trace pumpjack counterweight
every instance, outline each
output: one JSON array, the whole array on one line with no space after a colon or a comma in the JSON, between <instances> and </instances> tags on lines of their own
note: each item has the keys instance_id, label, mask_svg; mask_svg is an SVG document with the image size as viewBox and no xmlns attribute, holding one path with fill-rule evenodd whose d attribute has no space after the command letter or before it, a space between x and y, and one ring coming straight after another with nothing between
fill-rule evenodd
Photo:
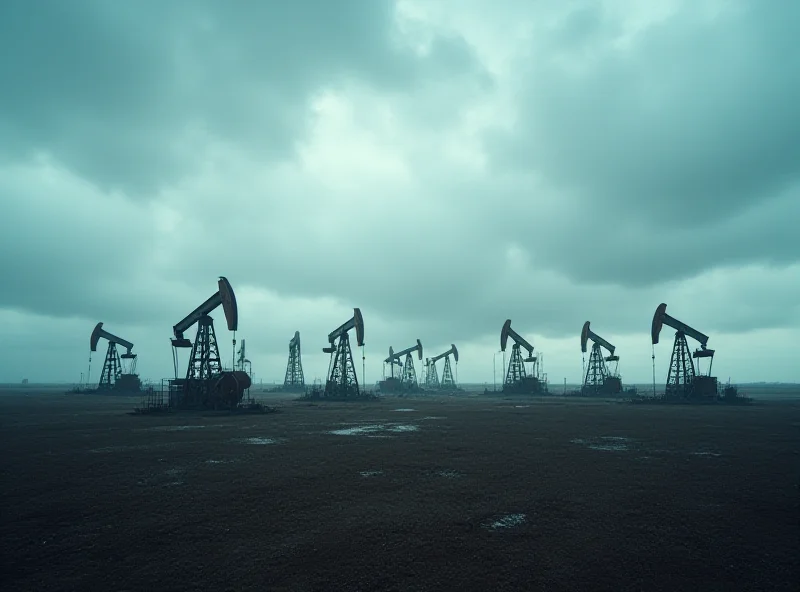
<instances>
[{"instance_id":1,"label":"pumpjack counterweight","mask_svg":"<svg viewBox=\"0 0 800 592\"><path fill-rule=\"evenodd\" d=\"M688 400L718 398L718 379L710 375L713 362L714 350L706 348L709 337L666 313L667 304L661 303L657 308L653 318L651 331L652 345L658 344L661 330L664 324L676 330L665 389L665 398ZM691 354L686 337L691 337L700 343L700 347ZM703 358L709 358L709 365L707 374L700 373L699 360ZM698 369L695 368L693 359L698 359Z\"/></svg>"},{"instance_id":2,"label":"pumpjack counterweight","mask_svg":"<svg viewBox=\"0 0 800 592\"><path fill-rule=\"evenodd\" d=\"M617 370L619 356L615 355L615 347L590 329L590 322L586 320L581 333L581 352L586 353L588 340L592 341L591 351L582 389L582 393L586 395L614 395L622 391L622 383ZM615 367L613 371L608 368L607 362L616 362ZM604 358L602 348L608 349L609 355Z\"/></svg>"}]
</instances>

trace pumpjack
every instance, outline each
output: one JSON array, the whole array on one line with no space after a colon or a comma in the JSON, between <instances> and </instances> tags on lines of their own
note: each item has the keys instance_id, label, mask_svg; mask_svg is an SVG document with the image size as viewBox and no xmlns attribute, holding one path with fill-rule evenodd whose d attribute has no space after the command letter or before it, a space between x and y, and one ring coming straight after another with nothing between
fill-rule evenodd
<instances>
[{"instance_id":1,"label":"pumpjack","mask_svg":"<svg viewBox=\"0 0 800 592\"><path fill-rule=\"evenodd\" d=\"M90 339L90 352L96 352L100 337L105 339L109 342L97 390L104 393L133 394L139 394L141 390L141 382L136 372L137 354L132 353L133 344L104 330L103 323L99 321L92 332ZM124 347L127 351L120 355L117 349L117 345ZM127 371L123 366L123 361L129 361L129 367Z\"/></svg>"},{"instance_id":2,"label":"pumpjack","mask_svg":"<svg viewBox=\"0 0 800 592\"><path fill-rule=\"evenodd\" d=\"M451 354L457 365L459 357L458 351L455 345L451 343L451 348L445 352L426 360L426 387L432 390L452 391L459 390L455 379L454 378L450 362ZM443 374L441 382L439 381L436 363L444 357L445 361Z\"/></svg>"},{"instance_id":3,"label":"pumpjack","mask_svg":"<svg viewBox=\"0 0 800 592\"><path fill-rule=\"evenodd\" d=\"M665 391L665 399L709 399L718 397L718 379L709 375L713 362L714 350L707 348L708 336L667 314L665 303L661 303L657 308L653 318L651 332L653 346L658 343L661 330L664 324L676 330ZM700 348L696 349L691 355L687 341L686 336L691 337L700 343ZM706 374L701 374L699 360L704 358L709 358L708 370ZM695 370L693 358L698 360L698 366Z\"/></svg>"},{"instance_id":4,"label":"pumpjack","mask_svg":"<svg viewBox=\"0 0 800 592\"><path fill-rule=\"evenodd\" d=\"M615 355L615 347L590 329L590 322L586 321L583 326L581 334L581 351L585 354L587 350L587 341L591 340L592 344L589 362L582 389L582 395L613 395L622 392L622 383L618 371L619 356ZM610 354L604 357L601 348L605 348ZM609 369L607 363L615 363L613 370Z\"/></svg>"},{"instance_id":5,"label":"pumpjack","mask_svg":"<svg viewBox=\"0 0 800 592\"><path fill-rule=\"evenodd\" d=\"M423 357L423 346L418 338L416 345L405 349L396 353L390 345L389 352L389 356L384 360L384 364L389 364L391 369L391 377L383 380L379 383L380 391L385 392L417 392L420 390L415 368L412 354L416 352L420 361ZM401 366L401 372L399 380L394 375L394 365ZM403 363L400 359L404 359Z\"/></svg>"},{"instance_id":6,"label":"pumpjack","mask_svg":"<svg viewBox=\"0 0 800 592\"><path fill-rule=\"evenodd\" d=\"M509 336L514 342L502 390L505 394L542 394L546 392L546 378L540 376L537 356L533 355L534 347L511 327L511 320L507 319L504 324L501 331L501 351L505 352ZM522 358L521 348L525 349L528 354L526 358ZM525 363L531 364L531 371L526 370Z\"/></svg>"},{"instance_id":7,"label":"pumpjack","mask_svg":"<svg viewBox=\"0 0 800 592\"><path fill-rule=\"evenodd\" d=\"M238 327L238 307L233 289L225 276L218 279L218 290L202 304L173 327L172 347L175 370L175 379L169 381L170 389L170 406L180 408L235 408L242 399L244 393L251 385L251 379L244 370L223 370L213 320L209 314L222 304L229 331L234 332L233 344L235 350L235 333ZM189 363L184 378L178 378L178 348L191 348ZM198 326L194 344L183 334L195 324Z\"/></svg>"},{"instance_id":8,"label":"pumpjack","mask_svg":"<svg viewBox=\"0 0 800 592\"><path fill-rule=\"evenodd\" d=\"M364 323L360 308L354 308L354 314L352 318L327 335L330 346L323 348L323 352L331 354L328 375L323 393L323 397L330 399L348 399L359 398L362 394L359 387L348 334L350 330L355 329L356 333L357 345L363 347L364 343Z\"/></svg>"},{"instance_id":9,"label":"pumpjack","mask_svg":"<svg viewBox=\"0 0 800 592\"><path fill-rule=\"evenodd\" d=\"M296 331L289 343L289 355L283 388L284 391L304 391L305 387L304 376L301 359L300 338L299 331Z\"/></svg>"}]
</instances>

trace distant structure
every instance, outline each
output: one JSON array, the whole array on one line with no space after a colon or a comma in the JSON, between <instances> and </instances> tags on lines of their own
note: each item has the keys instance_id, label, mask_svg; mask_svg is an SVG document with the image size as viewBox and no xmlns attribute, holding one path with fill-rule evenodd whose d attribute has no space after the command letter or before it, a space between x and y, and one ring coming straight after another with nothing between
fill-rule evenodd
<instances>
[{"instance_id":1,"label":"distant structure","mask_svg":"<svg viewBox=\"0 0 800 592\"><path fill-rule=\"evenodd\" d=\"M450 349L432 358L426 359L426 387L432 390L453 391L459 390L450 363L451 354L457 365L459 357L458 351L455 345L452 343ZM436 363L441 359L445 359L443 374L441 382L439 381Z\"/></svg>"},{"instance_id":2,"label":"distant structure","mask_svg":"<svg viewBox=\"0 0 800 592\"><path fill-rule=\"evenodd\" d=\"M289 343L289 355L283 388L286 391L305 391L305 383L301 357L300 340L300 335L298 330Z\"/></svg>"},{"instance_id":3,"label":"distant structure","mask_svg":"<svg viewBox=\"0 0 800 592\"><path fill-rule=\"evenodd\" d=\"M657 308L652 321L651 333L653 346L659 342L659 335L664 324L676 330L673 347L665 390L665 399L682 399L687 400L716 398L718 394L718 379L710 375L713 362L714 350L707 348L708 336L667 314L665 303L661 303ZM691 353L685 336L691 337L700 343L700 347ZM709 358L709 364L707 374L701 374L699 365L702 358ZM698 369L695 369L693 358L698 360ZM655 351L653 347L653 361L655 374Z\"/></svg>"},{"instance_id":4,"label":"distant structure","mask_svg":"<svg viewBox=\"0 0 800 592\"><path fill-rule=\"evenodd\" d=\"M507 340L511 338L514 342L502 390L506 394L544 394L546 390L546 379L540 375L537 357L533 355L534 347L511 327L511 320L507 319L504 324L501 331L501 351L506 352ZM526 349L528 355L523 359L520 348ZM526 369L525 363L531 364L530 370Z\"/></svg>"},{"instance_id":5,"label":"distant structure","mask_svg":"<svg viewBox=\"0 0 800 592\"><path fill-rule=\"evenodd\" d=\"M581 351L585 354L587 350L587 341L592 340L591 353L582 388L582 395L614 395L622 392L622 383L618 371L619 356L615 355L615 347L590 329L590 321L585 321L581 333ZM604 357L601 348L605 348L609 352L608 356ZM607 362L616 364L612 370L608 369Z\"/></svg>"},{"instance_id":6,"label":"distant structure","mask_svg":"<svg viewBox=\"0 0 800 592\"><path fill-rule=\"evenodd\" d=\"M388 364L391 369L391 377L383 380L379 383L381 392L402 392L407 393L420 391L413 359L413 354L417 352L419 361L423 358L423 346L418 338L416 344L399 352L394 352L392 347L389 348L389 355L384 361L384 365ZM394 375L394 365L401 366L401 374L398 380Z\"/></svg>"},{"instance_id":7,"label":"distant structure","mask_svg":"<svg viewBox=\"0 0 800 592\"><path fill-rule=\"evenodd\" d=\"M327 335L329 346L322 351L331 355L327 380L322 396L329 399L348 399L359 398L362 394L359 387L348 334L350 330L355 329L358 346L364 346L364 322L359 308L354 308L354 314L352 318Z\"/></svg>"},{"instance_id":8,"label":"distant structure","mask_svg":"<svg viewBox=\"0 0 800 592\"><path fill-rule=\"evenodd\" d=\"M251 379L244 370L223 371L213 320L209 314L222 304L229 331L234 332L233 345L235 350L235 333L238 327L238 307L233 289L225 276L218 279L218 290L203 303L173 327L173 359L175 367L175 379L169 381L169 407L186 409L195 408L236 408L251 383ZM178 355L176 351L181 348L192 348L187 369L184 378L178 378ZM197 323L197 333L194 343L184 337L184 333ZM240 359L245 360L243 348L240 354Z\"/></svg>"},{"instance_id":9,"label":"distant structure","mask_svg":"<svg viewBox=\"0 0 800 592\"><path fill-rule=\"evenodd\" d=\"M96 352L98 343L101 338L106 339L108 344L100 379L97 388L98 392L118 394L136 394L141 392L141 381L135 371L136 367L137 355L132 352L133 344L104 330L103 323L99 321L90 335L90 352ZM127 351L120 355L117 349L117 345L124 347ZM126 371L123 367L123 361L129 361L130 366Z\"/></svg>"}]
</instances>

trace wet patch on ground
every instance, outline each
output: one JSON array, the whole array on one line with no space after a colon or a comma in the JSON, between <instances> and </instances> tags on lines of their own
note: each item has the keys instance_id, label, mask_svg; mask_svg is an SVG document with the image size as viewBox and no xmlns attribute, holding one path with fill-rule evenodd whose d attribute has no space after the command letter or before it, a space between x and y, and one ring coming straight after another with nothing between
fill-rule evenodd
<instances>
[{"instance_id":1,"label":"wet patch on ground","mask_svg":"<svg viewBox=\"0 0 800 592\"><path fill-rule=\"evenodd\" d=\"M632 441L631 438L615 436L605 436L603 437L590 439L576 438L569 441L574 444L583 445L592 450L603 451L626 451L630 449Z\"/></svg>"},{"instance_id":2,"label":"wet patch on ground","mask_svg":"<svg viewBox=\"0 0 800 592\"><path fill-rule=\"evenodd\" d=\"M276 439L264 437L250 437L248 438L238 438L231 440L234 442L247 444L254 445L267 445L276 444L280 442Z\"/></svg>"},{"instance_id":3,"label":"wet patch on ground","mask_svg":"<svg viewBox=\"0 0 800 592\"><path fill-rule=\"evenodd\" d=\"M388 437L381 432L397 433L414 432L419 430L419 426L412 424L390 424L369 424L329 431L329 434L344 436L358 436L381 437Z\"/></svg>"},{"instance_id":4,"label":"wet patch on ground","mask_svg":"<svg viewBox=\"0 0 800 592\"><path fill-rule=\"evenodd\" d=\"M519 513L508 514L497 517L489 521L485 522L482 526L487 529L492 530L506 529L520 526L526 522L526 518L525 514Z\"/></svg>"}]
</instances>

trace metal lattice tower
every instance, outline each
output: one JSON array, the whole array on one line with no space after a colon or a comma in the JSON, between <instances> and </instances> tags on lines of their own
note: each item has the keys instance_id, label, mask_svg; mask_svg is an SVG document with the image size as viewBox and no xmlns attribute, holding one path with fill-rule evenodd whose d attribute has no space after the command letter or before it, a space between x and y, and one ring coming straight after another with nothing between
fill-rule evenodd
<instances>
[{"instance_id":1,"label":"metal lattice tower","mask_svg":"<svg viewBox=\"0 0 800 592\"><path fill-rule=\"evenodd\" d=\"M299 340L291 339L289 347L289 355L285 377L284 387L304 387L305 384L301 358L301 353Z\"/></svg>"},{"instance_id":2,"label":"metal lattice tower","mask_svg":"<svg viewBox=\"0 0 800 592\"><path fill-rule=\"evenodd\" d=\"M425 384L427 388L438 389L440 385L436 365L432 360L428 359L426 362L426 375Z\"/></svg>"},{"instance_id":3,"label":"metal lattice tower","mask_svg":"<svg viewBox=\"0 0 800 592\"><path fill-rule=\"evenodd\" d=\"M219 351L214 329L213 319L207 315L203 315L198 321L198 328L196 338L193 345L186 377L187 383L195 382L201 390L206 389L210 383L209 379L220 373L222 369Z\"/></svg>"},{"instance_id":4,"label":"metal lattice tower","mask_svg":"<svg viewBox=\"0 0 800 592\"><path fill-rule=\"evenodd\" d=\"M415 369L412 354L408 353L406 356L401 377L401 383L409 387L418 387L418 383Z\"/></svg>"},{"instance_id":5,"label":"metal lattice tower","mask_svg":"<svg viewBox=\"0 0 800 592\"><path fill-rule=\"evenodd\" d=\"M592 390L599 391L603 388L608 372L602 352L600 344L594 342L591 349L589 361L583 387L585 391Z\"/></svg>"},{"instance_id":6,"label":"metal lattice tower","mask_svg":"<svg viewBox=\"0 0 800 592\"><path fill-rule=\"evenodd\" d=\"M444 390L455 390L457 387L456 382L453 375L450 362L450 357L446 355L443 374L441 382L441 388Z\"/></svg>"},{"instance_id":7,"label":"metal lattice tower","mask_svg":"<svg viewBox=\"0 0 800 592\"><path fill-rule=\"evenodd\" d=\"M505 381L505 385L513 385L522 382L526 377L526 371L521 353L519 344L515 343L512 347L512 352L507 371Z\"/></svg>"},{"instance_id":8,"label":"metal lattice tower","mask_svg":"<svg viewBox=\"0 0 800 592\"><path fill-rule=\"evenodd\" d=\"M665 392L667 396L689 397L692 391L695 379L695 370L690 350L683 331L678 331L675 335L675 339L671 357L668 377Z\"/></svg>"},{"instance_id":9,"label":"metal lattice tower","mask_svg":"<svg viewBox=\"0 0 800 592\"><path fill-rule=\"evenodd\" d=\"M343 333L340 337L335 351L332 355L330 368L323 396L328 397L346 398L347 397L357 397L360 393L351 349L347 333Z\"/></svg>"},{"instance_id":10,"label":"metal lattice tower","mask_svg":"<svg viewBox=\"0 0 800 592\"><path fill-rule=\"evenodd\" d=\"M98 390L111 390L119 379L122 373L122 367L120 357L114 342L109 342L105 359L101 374L100 380L98 386Z\"/></svg>"}]
</instances>

